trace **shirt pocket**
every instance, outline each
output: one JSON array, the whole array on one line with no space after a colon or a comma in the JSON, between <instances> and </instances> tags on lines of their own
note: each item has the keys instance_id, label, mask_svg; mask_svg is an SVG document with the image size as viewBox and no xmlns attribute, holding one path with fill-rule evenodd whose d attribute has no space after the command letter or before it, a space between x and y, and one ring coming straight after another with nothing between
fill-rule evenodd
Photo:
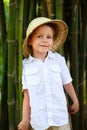
<instances>
[{"instance_id":1,"label":"shirt pocket","mask_svg":"<svg viewBox=\"0 0 87 130\"><path fill-rule=\"evenodd\" d=\"M29 86L34 86L39 84L40 80L39 74L39 70L36 68L30 68L25 70L25 74L26 84Z\"/></svg>"},{"instance_id":2,"label":"shirt pocket","mask_svg":"<svg viewBox=\"0 0 87 130\"><path fill-rule=\"evenodd\" d=\"M62 82L61 75L61 71L59 67L60 66L55 65L51 65L50 67L51 73L51 75L54 81L57 82Z\"/></svg>"}]
</instances>

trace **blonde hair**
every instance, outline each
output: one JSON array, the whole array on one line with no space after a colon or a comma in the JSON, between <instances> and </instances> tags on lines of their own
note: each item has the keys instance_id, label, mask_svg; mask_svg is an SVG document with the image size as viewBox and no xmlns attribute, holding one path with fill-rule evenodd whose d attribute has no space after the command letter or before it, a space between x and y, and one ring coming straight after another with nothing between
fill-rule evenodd
<instances>
[{"instance_id":1,"label":"blonde hair","mask_svg":"<svg viewBox=\"0 0 87 130\"><path fill-rule=\"evenodd\" d=\"M30 37L26 38L25 39L23 45L23 55L26 59L27 58L30 56L28 55L32 55L33 51L32 53L32 46L29 45L29 41Z\"/></svg>"},{"instance_id":2,"label":"blonde hair","mask_svg":"<svg viewBox=\"0 0 87 130\"><path fill-rule=\"evenodd\" d=\"M23 43L23 56L26 58L30 57L28 56L31 55L33 54L32 46L30 45L29 44L30 38L31 40L32 35L34 32L38 27L28 36L30 37L25 38L24 42ZM58 34L58 30L55 29L58 29L54 26L57 26L51 23L45 23L47 24L42 24L44 25L48 25L53 31L53 38L55 39ZM56 33L57 31L57 35ZM39 25L39 27L40 27L40 26ZM42 26L42 25L41 25L41 26Z\"/></svg>"}]
</instances>

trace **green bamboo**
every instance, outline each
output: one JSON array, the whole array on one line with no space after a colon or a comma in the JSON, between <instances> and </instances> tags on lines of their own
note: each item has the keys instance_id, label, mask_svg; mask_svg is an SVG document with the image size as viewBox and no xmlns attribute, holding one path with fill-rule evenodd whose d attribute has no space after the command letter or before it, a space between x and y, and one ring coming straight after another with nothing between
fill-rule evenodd
<instances>
[{"instance_id":1,"label":"green bamboo","mask_svg":"<svg viewBox=\"0 0 87 130\"><path fill-rule=\"evenodd\" d=\"M36 17L36 2L38 2L34 0L30 0L30 1L29 5L30 3L29 11L29 17L28 22L29 22Z\"/></svg>"},{"instance_id":2,"label":"green bamboo","mask_svg":"<svg viewBox=\"0 0 87 130\"><path fill-rule=\"evenodd\" d=\"M77 94L78 96L78 73L79 75L78 68L78 0L73 0L72 3L72 17L71 32L71 62L70 60L71 64L71 72L73 79L74 82L73 83L74 86ZM80 119L78 118L78 114L74 115L76 116L72 116L72 118L73 130L77 130L79 126L79 122L76 120Z\"/></svg>"},{"instance_id":3,"label":"green bamboo","mask_svg":"<svg viewBox=\"0 0 87 130\"><path fill-rule=\"evenodd\" d=\"M84 124L85 130L87 129L87 122L86 124L87 120L87 45L86 48L86 52L85 65L85 100L84 98L85 102L85 107L86 105L85 110L85 115Z\"/></svg>"},{"instance_id":4,"label":"green bamboo","mask_svg":"<svg viewBox=\"0 0 87 130\"><path fill-rule=\"evenodd\" d=\"M50 17L51 19L55 19L55 0L51 0L51 13Z\"/></svg>"},{"instance_id":5,"label":"green bamboo","mask_svg":"<svg viewBox=\"0 0 87 130\"><path fill-rule=\"evenodd\" d=\"M70 50L71 38L71 32L70 34L71 30L71 22L72 16L71 18L72 12L71 8L72 4L72 1L68 0L70 1L65 0L64 2L63 9L63 20L67 23L68 27L68 35L66 40L64 44L64 55L67 63L68 62L70 64L71 48ZM71 114L70 116L70 123L71 129L72 127ZM69 103L71 103L70 99L69 101L68 99Z\"/></svg>"},{"instance_id":6,"label":"green bamboo","mask_svg":"<svg viewBox=\"0 0 87 130\"><path fill-rule=\"evenodd\" d=\"M2 45L2 52L3 66L3 71L2 76L3 78L2 79L1 94L1 104L0 109L1 107L0 111L1 113L0 120L0 129L3 130L7 129L8 130L8 111L7 107L8 109L7 102L7 84L6 86L7 82L7 51L6 36L6 23L5 16L4 5L3 0L1 0L0 3L0 25L1 31ZM2 127L3 125L3 129Z\"/></svg>"},{"instance_id":7,"label":"green bamboo","mask_svg":"<svg viewBox=\"0 0 87 130\"><path fill-rule=\"evenodd\" d=\"M24 5L23 18L23 40L26 36L26 30L29 23L29 11L28 11L30 7L30 2L27 0L25 2L24 0Z\"/></svg>"},{"instance_id":8,"label":"green bamboo","mask_svg":"<svg viewBox=\"0 0 87 130\"><path fill-rule=\"evenodd\" d=\"M70 61L71 49L70 45L71 47L71 22L72 16L71 18L72 14L72 0L67 0L69 1L65 0L64 0L63 11L63 20L67 23L68 27L68 36L66 41L64 45L64 54L66 61Z\"/></svg>"},{"instance_id":9,"label":"green bamboo","mask_svg":"<svg viewBox=\"0 0 87 130\"><path fill-rule=\"evenodd\" d=\"M64 48L69 50L67 54L66 55L66 56L69 55L70 63L70 70L73 80L73 84L75 88L77 94L78 96L78 72L79 74L78 69L78 0L69 1L71 0L67 1L65 1L64 6L65 7L64 10L64 15L66 12L66 16L65 14L64 19L67 23L69 27L68 41L67 42L69 43L65 44L66 48ZM78 130L79 124L78 119L79 121L78 114L74 115L76 116L72 116L72 122L73 130Z\"/></svg>"},{"instance_id":10,"label":"green bamboo","mask_svg":"<svg viewBox=\"0 0 87 130\"><path fill-rule=\"evenodd\" d=\"M61 0L55 0L55 4L56 12L55 10L56 18L57 19L63 19L63 15L62 17L63 13L63 2L65 1Z\"/></svg>"},{"instance_id":11,"label":"green bamboo","mask_svg":"<svg viewBox=\"0 0 87 130\"><path fill-rule=\"evenodd\" d=\"M82 33L80 33L81 39L80 38L81 43L80 41L79 54L79 76L80 74L79 79L79 85L80 83L79 88L79 96L80 108L79 121L80 121L79 125L79 129L80 129L84 130L85 128L84 123L84 119L85 119L87 114L84 113L87 112L86 108L85 105L86 107L85 100L85 96L84 92L85 88L84 76L85 70L84 72L85 64L86 51L87 41L87 14L85 13L87 10L87 4L86 6L87 2L84 0L80 0L81 8L81 16L82 24L80 32Z\"/></svg>"},{"instance_id":12,"label":"green bamboo","mask_svg":"<svg viewBox=\"0 0 87 130\"><path fill-rule=\"evenodd\" d=\"M15 66L15 79L16 93L16 126L17 126L20 120L20 105L19 100L20 102L19 90L18 77L18 43L19 33L18 29L19 31L19 13L20 1L18 0L14 1L16 2L15 9L16 9L15 14L15 20L16 18L15 23L15 35L16 43L15 47L16 55L16 59L15 63L16 61Z\"/></svg>"},{"instance_id":13,"label":"green bamboo","mask_svg":"<svg viewBox=\"0 0 87 130\"><path fill-rule=\"evenodd\" d=\"M15 35L16 33L15 37L17 40L16 39L18 46L16 48L16 71L15 69L16 73L16 75L15 73L16 77L16 127L20 121L22 117L22 49L23 35L23 12L24 4L24 0L20 1L21 0L17 0L16 3L16 28Z\"/></svg>"},{"instance_id":14,"label":"green bamboo","mask_svg":"<svg viewBox=\"0 0 87 130\"><path fill-rule=\"evenodd\" d=\"M43 1L39 0L38 1L38 16L41 16L48 17L48 12L47 7L46 0L41 0Z\"/></svg>"},{"instance_id":15,"label":"green bamboo","mask_svg":"<svg viewBox=\"0 0 87 130\"><path fill-rule=\"evenodd\" d=\"M86 112L87 110L87 45L86 47L86 52L85 65L85 96L86 108Z\"/></svg>"},{"instance_id":16,"label":"green bamboo","mask_svg":"<svg viewBox=\"0 0 87 130\"><path fill-rule=\"evenodd\" d=\"M15 39L15 0L10 0L9 5L9 14L8 29L8 108L9 124L9 130L15 130L15 121L16 123L15 116L15 90L16 92L15 85L15 54L16 56L15 52L16 54L15 47L16 42Z\"/></svg>"},{"instance_id":17,"label":"green bamboo","mask_svg":"<svg viewBox=\"0 0 87 130\"><path fill-rule=\"evenodd\" d=\"M22 116L21 114L22 112L22 50L23 36L23 14L24 4L24 0L21 0L20 3L20 7L19 20L19 35L18 44L19 42L18 47L18 53L19 57L18 64L18 79L19 87L19 91L20 101L19 99L20 103L19 101L20 105L20 120Z\"/></svg>"},{"instance_id":18,"label":"green bamboo","mask_svg":"<svg viewBox=\"0 0 87 130\"><path fill-rule=\"evenodd\" d=\"M65 1L61 0L55 0L55 18L58 19L62 20L63 18L63 2ZM59 51L58 49L59 53L61 53L63 56L63 49L62 47Z\"/></svg>"},{"instance_id":19,"label":"green bamboo","mask_svg":"<svg viewBox=\"0 0 87 130\"><path fill-rule=\"evenodd\" d=\"M68 50L70 62L70 68L71 74L73 78L74 82L73 83L75 87L75 88L78 95L78 2L75 0L75 2L73 1L69 1L71 0L67 1L63 4L65 4L64 7L65 5L64 10L64 16L63 14L64 20L68 25L69 30L68 35L68 43L64 45L68 47L65 49L69 49Z\"/></svg>"},{"instance_id":20,"label":"green bamboo","mask_svg":"<svg viewBox=\"0 0 87 130\"><path fill-rule=\"evenodd\" d=\"M73 0L72 5L72 17L71 32L71 51L72 55L71 60L71 68L72 72L71 72L74 78L74 83L75 89L78 95L78 0L73 1L75 0Z\"/></svg>"}]
</instances>

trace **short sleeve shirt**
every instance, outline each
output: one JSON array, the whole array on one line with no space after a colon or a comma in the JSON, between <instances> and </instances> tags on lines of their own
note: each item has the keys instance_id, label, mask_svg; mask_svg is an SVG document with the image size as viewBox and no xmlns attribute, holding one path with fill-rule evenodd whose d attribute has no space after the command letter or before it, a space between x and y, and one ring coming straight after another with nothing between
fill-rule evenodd
<instances>
[{"instance_id":1,"label":"short sleeve shirt","mask_svg":"<svg viewBox=\"0 0 87 130\"><path fill-rule=\"evenodd\" d=\"M44 130L51 126L61 126L67 123L68 123L68 117L67 104L63 86L66 84L70 83L72 80L67 66L65 61L64 57L57 53L56 52L54 53L50 51L49 51L48 55L43 63L40 59L33 58L31 55L28 59L24 59L23 62L23 71L22 78L23 90L26 89L28 89L30 100L31 113L30 118L31 119L30 122L32 126L35 130Z\"/></svg>"}]
</instances>

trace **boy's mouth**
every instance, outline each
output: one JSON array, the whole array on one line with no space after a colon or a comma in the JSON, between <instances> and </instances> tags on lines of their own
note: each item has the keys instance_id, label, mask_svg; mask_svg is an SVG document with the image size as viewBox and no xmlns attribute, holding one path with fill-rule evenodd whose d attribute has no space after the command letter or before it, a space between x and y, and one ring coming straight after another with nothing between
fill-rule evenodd
<instances>
[{"instance_id":1,"label":"boy's mouth","mask_svg":"<svg viewBox=\"0 0 87 130\"><path fill-rule=\"evenodd\" d=\"M42 47L47 48L49 46L45 45L39 45Z\"/></svg>"}]
</instances>

